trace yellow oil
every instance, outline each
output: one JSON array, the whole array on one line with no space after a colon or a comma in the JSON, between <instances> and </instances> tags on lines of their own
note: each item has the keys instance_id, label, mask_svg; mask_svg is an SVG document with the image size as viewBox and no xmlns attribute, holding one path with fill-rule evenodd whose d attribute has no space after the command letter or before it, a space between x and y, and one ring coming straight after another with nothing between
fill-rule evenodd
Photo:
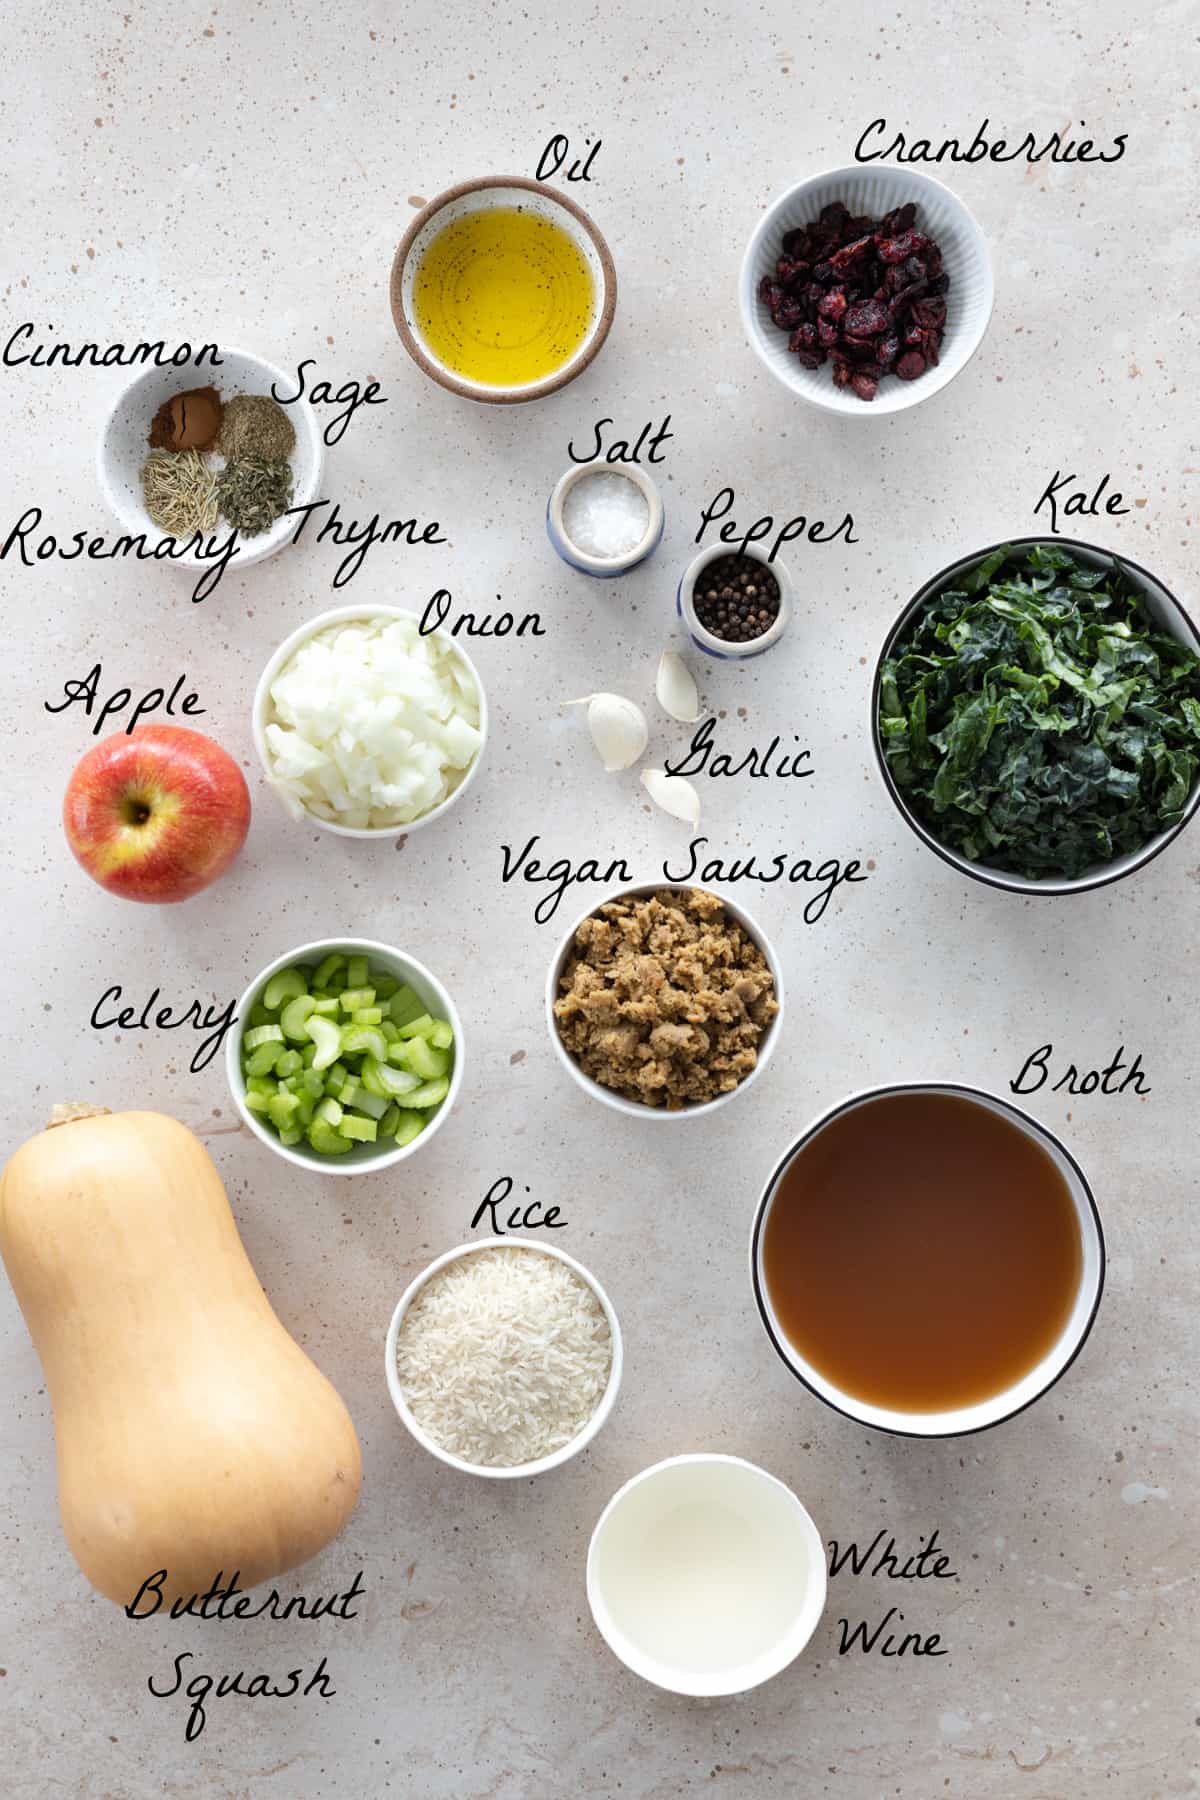
<instances>
[{"instance_id":1,"label":"yellow oil","mask_svg":"<svg viewBox=\"0 0 1200 1800\"><path fill-rule=\"evenodd\" d=\"M554 221L522 207L499 207L472 212L441 228L422 256L414 277L413 301L417 324L430 349L453 372L476 383L503 388L534 383L555 373L577 352L589 330L595 311L595 287L587 262L568 233Z\"/></svg>"}]
</instances>

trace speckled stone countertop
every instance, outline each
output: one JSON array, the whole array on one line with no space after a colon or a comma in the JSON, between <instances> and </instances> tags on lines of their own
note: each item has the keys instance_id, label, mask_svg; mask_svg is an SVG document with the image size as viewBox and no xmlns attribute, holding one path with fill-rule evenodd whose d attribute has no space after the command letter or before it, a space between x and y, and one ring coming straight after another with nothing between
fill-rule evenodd
<instances>
[{"instance_id":1,"label":"speckled stone countertop","mask_svg":"<svg viewBox=\"0 0 1200 1800\"><path fill-rule=\"evenodd\" d=\"M151 563L4 561L5 908L10 921L4 1148L16 1147L62 1096L167 1110L201 1133L220 1167L250 1256L281 1318L346 1396L364 1444L363 1501L343 1537L281 1589L327 1594L363 1570L365 1598L353 1623L133 1623L89 1590L62 1542L43 1375L7 1285L1 1293L0 1532L4 1562L0 1673L6 1795L136 1800L165 1795L530 1800L585 1796L870 1800L1164 1800L1197 1792L1195 1088L1199 1042L1194 948L1200 827L1133 879L1065 903L1027 903L960 879L901 823L870 764L868 688L881 635L914 587L957 554L1046 524L1032 509L1056 470L1123 493L1127 514L1073 521L1082 534L1146 562L1195 611L1194 188L1196 116L1181 62L1195 29L1182 8L930 6L914 10L578 7L231 5L16 3L7 16L2 135L6 317L48 341L222 340L331 381L378 379L388 404L363 410L329 455L324 490L352 517L440 519L448 547L377 547L342 597L420 605L440 586L461 606L541 611L546 637L473 644L494 711L487 766L459 809L431 830L376 847L294 826L262 787L249 734L249 696L283 635L328 605L336 554L313 540L225 580L199 607L180 573ZM752 1206L782 1149L813 1116L850 1090L907 1075L959 1079L1001 1092L1044 1042L1062 1067L1142 1053L1150 1094L1030 1097L1092 1177L1109 1241L1108 1291L1085 1352L1049 1398L1002 1428L954 1443L872 1435L821 1407L780 1366L753 1312L745 1256ZM634 775L603 777L565 697L618 687L651 713L653 761L685 741L653 708L653 674L703 504L729 483L739 517L853 514L858 541L792 551L798 614L786 646L747 668L698 671L730 749L782 738L811 748L814 780L706 782L704 827L713 853L860 858L871 873L806 926L793 892L738 887L786 965L788 1018L773 1068L733 1109L676 1130L641 1129L591 1103L557 1066L545 1033L542 986L555 941L591 896L578 889L539 927L530 888L500 882L501 847L540 834L547 855L621 857L650 880L688 833L648 807ZM848 161L876 117L913 137L1063 131L1129 139L1117 164L941 166L989 236L998 303L979 356L945 392L899 417L838 420L793 403L744 343L735 300L740 251L763 205L800 175ZM377 936L413 949L452 989L465 1022L469 1072L460 1108L426 1152L396 1173L351 1182L293 1173L237 1125L219 1060L193 1076L184 1033L92 1031L87 1019L103 988L223 1004L289 945L338 932ZM697 1447L741 1453L795 1486L827 1540L893 1535L905 1555L936 1529L957 1579L908 1583L839 1574L817 1636L792 1670L745 1699L697 1705L647 1688L613 1659L590 1623L582 1578L588 1534L611 1492L647 1462ZM560 1245L597 1271L622 1317L628 1364L616 1413L586 1456L536 1483L477 1483L433 1462L401 1430L383 1382L382 1338L400 1291L429 1258L463 1238L484 1189L505 1172L566 1213ZM613 247L621 291L610 342L581 381L534 409L477 408L432 386L405 357L387 313L388 263L416 204L465 175L532 171L552 132L603 143L580 195ZM108 897L71 862L57 817L67 774L92 739L80 709L43 710L99 659L105 684L149 688L187 672L213 734L245 765L256 808L246 852L222 883L181 908L137 908ZM628 579L593 584L555 559L542 523L549 488L600 417L626 438L668 415L662 548ZM95 480L95 441L123 370L5 369L5 536L25 507L42 506L45 530L113 532ZM281 1673L327 1657L336 1697L305 1702L210 1698L203 1735L185 1743L183 1699L151 1697L183 1650L196 1673ZM918 1662L839 1652L840 1620L877 1622L893 1604L949 1653Z\"/></svg>"}]
</instances>

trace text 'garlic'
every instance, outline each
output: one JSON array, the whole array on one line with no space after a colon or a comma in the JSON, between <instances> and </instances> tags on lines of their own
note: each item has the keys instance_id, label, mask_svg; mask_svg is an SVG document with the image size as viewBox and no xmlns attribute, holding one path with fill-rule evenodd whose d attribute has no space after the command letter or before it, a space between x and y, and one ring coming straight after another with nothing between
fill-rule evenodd
<instances>
[{"instance_id":1,"label":"text 'garlic'","mask_svg":"<svg viewBox=\"0 0 1200 1800\"><path fill-rule=\"evenodd\" d=\"M697 824L700 817L700 800L698 792L691 782L682 777L673 776L661 769L646 769L641 772L640 778L652 801L671 816L691 825Z\"/></svg>"},{"instance_id":2,"label":"text 'garlic'","mask_svg":"<svg viewBox=\"0 0 1200 1800\"><path fill-rule=\"evenodd\" d=\"M656 695L660 704L669 716L679 722L686 723L696 722L700 716L699 694L696 683L690 671L678 653L668 650L661 654L656 680Z\"/></svg>"},{"instance_id":3,"label":"text 'garlic'","mask_svg":"<svg viewBox=\"0 0 1200 1800\"><path fill-rule=\"evenodd\" d=\"M600 692L563 705L586 705L588 728L606 771L615 772L629 767L641 757L648 743L648 728L643 714L636 704L617 694Z\"/></svg>"}]
</instances>

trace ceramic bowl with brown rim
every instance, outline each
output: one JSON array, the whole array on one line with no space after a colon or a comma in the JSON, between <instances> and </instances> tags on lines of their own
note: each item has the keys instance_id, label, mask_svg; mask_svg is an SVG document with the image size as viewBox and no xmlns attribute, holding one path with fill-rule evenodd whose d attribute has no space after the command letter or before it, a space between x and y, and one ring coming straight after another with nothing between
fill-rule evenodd
<instances>
[{"instance_id":1,"label":"ceramic bowl with brown rim","mask_svg":"<svg viewBox=\"0 0 1200 1800\"><path fill-rule=\"evenodd\" d=\"M512 404L538 399L567 385L591 363L606 339L615 310L617 283L612 256L600 232L573 199L543 184L523 177L485 177L456 184L429 202L410 224L397 249L391 270L390 297L393 320L403 345L424 373L452 392L480 402ZM475 380L450 367L432 348L418 323L414 298L414 278L429 247L442 230L475 211L499 208L527 209L563 228L583 257L592 280L592 311L584 336L570 356L548 374L522 384L502 386Z\"/></svg>"}]
</instances>

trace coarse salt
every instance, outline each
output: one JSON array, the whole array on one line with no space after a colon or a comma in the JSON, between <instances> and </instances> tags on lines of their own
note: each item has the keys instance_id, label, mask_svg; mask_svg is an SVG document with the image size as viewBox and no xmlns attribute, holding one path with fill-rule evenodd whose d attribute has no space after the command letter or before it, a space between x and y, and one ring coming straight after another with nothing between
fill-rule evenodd
<instances>
[{"instance_id":1,"label":"coarse salt","mask_svg":"<svg viewBox=\"0 0 1200 1800\"><path fill-rule=\"evenodd\" d=\"M615 473L595 473L583 476L570 487L563 502L563 526L572 544L586 555L603 558L620 557L635 549L645 535L650 515L647 499L636 483L624 475Z\"/></svg>"}]
</instances>

